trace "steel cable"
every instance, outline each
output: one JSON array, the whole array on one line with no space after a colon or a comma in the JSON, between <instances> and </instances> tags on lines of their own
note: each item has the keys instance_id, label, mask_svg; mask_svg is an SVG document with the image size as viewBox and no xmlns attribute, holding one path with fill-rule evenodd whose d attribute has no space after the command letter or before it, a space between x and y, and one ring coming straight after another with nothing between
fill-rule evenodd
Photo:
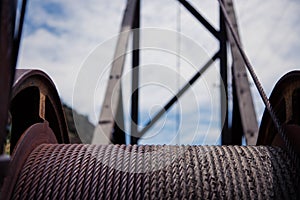
<instances>
[{"instance_id":1,"label":"steel cable","mask_svg":"<svg viewBox=\"0 0 300 200\"><path fill-rule=\"evenodd\" d=\"M263 146L154 146L96 145L81 145L45 144L35 149L27 159L16 183L12 199L22 199L32 197L36 199L54 198L65 199L158 199L238 199L242 198L257 199L278 199L282 198L297 199L298 185L296 181L299 177L288 153L279 148Z\"/></svg>"}]
</instances>

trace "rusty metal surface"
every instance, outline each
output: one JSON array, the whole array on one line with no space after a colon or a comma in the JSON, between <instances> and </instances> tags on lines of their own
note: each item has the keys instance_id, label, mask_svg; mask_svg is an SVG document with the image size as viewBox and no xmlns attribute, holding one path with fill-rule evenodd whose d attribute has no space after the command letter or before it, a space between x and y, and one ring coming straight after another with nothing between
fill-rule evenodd
<instances>
[{"instance_id":1,"label":"rusty metal surface","mask_svg":"<svg viewBox=\"0 0 300 200\"><path fill-rule=\"evenodd\" d=\"M15 13L13 1L9 0L2 0L0 3L0 90L1 94L0 101L0 155L3 151L3 147L6 135L7 134L6 129L7 119L8 115L9 99L10 91L12 83L14 67L12 65L13 49L14 23Z\"/></svg>"},{"instance_id":2,"label":"rusty metal surface","mask_svg":"<svg viewBox=\"0 0 300 200\"><path fill-rule=\"evenodd\" d=\"M2 0L0 3L0 90L1 94L0 101L0 155L3 151L3 146L7 132L6 128L11 89L15 73L15 71L19 50L20 43L22 34L23 24L25 13L27 1L25 0L20 1L12 0ZM20 16L18 23L16 19L18 4L22 4L20 5L21 10L19 14ZM18 24L17 30L16 28L16 24Z\"/></svg>"},{"instance_id":3,"label":"rusty metal surface","mask_svg":"<svg viewBox=\"0 0 300 200\"><path fill-rule=\"evenodd\" d=\"M5 200L9 199L12 194L13 188L17 180L19 174L23 168L23 164L27 161L27 157L31 154L34 149L38 148L39 145L45 143L49 144L53 144L58 143L53 132L49 127L48 122L41 123L35 124L28 128L21 137L12 155L11 160L8 171L5 178L3 186L1 189L1 194L0 199Z\"/></svg>"},{"instance_id":4,"label":"rusty metal surface","mask_svg":"<svg viewBox=\"0 0 300 200\"><path fill-rule=\"evenodd\" d=\"M283 76L276 84L270 96L269 100L275 112L277 117L278 117L282 124L289 124L300 125L300 106L299 101L300 103L300 71L292 71ZM258 138L257 144L260 145L272 144L274 138L278 132L267 110L265 110L263 115Z\"/></svg>"},{"instance_id":5,"label":"rusty metal surface","mask_svg":"<svg viewBox=\"0 0 300 200\"><path fill-rule=\"evenodd\" d=\"M32 70L18 69L16 71L16 75L12 90L10 111L12 116L11 151L12 151L17 142L19 138L27 128L33 124L41 122L47 120L50 126L54 132L59 143L69 143L69 140L66 122L59 96L57 92L54 84L50 78L43 72L39 70Z\"/></svg>"},{"instance_id":6,"label":"rusty metal surface","mask_svg":"<svg viewBox=\"0 0 300 200\"><path fill-rule=\"evenodd\" d=\"M94 145L50 145L44 144L35 149L28 158L19 176L11 199L123 199L297 199L297 185L295 181L297 175L291 164L288 154L280 148L257 146L168 146Z\"/></svg>"}]
</instances>

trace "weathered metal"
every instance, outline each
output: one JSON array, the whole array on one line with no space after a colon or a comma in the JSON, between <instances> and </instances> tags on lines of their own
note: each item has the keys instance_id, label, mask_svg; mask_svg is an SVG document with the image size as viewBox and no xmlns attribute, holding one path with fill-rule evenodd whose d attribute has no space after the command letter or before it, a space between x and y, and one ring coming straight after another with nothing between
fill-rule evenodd
<instances>
[{"instance_id":1,"label":"weathered metal","mask_svg":"<svg viewBox=\"0 0 300 200\"><path fill-rule=\"evenodd\" d=\"M242 132L245 136L247 144L251 145L255 145L256 143L258 132L258 127L254 105L251 93L250 86L248 79L244 61L234 37L232 32L227 22L230 21L236 34L237 39L240 43L240 38L238 32L238 28L237 21L234 10L234 6L232 0L225 0L223 1L219 1L221 5L221 10L223 14L224 18L223 19L226 23L227 36L229 43L231 47L232 63L233 92L233 107L234 105L233 114L234 117L232 123L233 128L231 136L225 140L223 144L234 144L241 143L241 135L234 135L234 133L240 133ZM242 130L235 129L236 126L240 126Z\"/></svg>"},{"instance_id":2,"label":"weathered metal","mask_svg":"<svg viewBox=\"0 0 300 200\"><path fill-rule=\"evenodd\" d=\"M1 189L1 194L0 199L5 200L9 199L12 195L13 190L19 175L24 168L23 167L26 162L28 157L34 150L39 148L38 146L42 144L56 144L57 142L55 135L52 130L49 126L48 122L45 121L44 123L38 123L31 126L23 133L16 146L11 157L11 161L4 181L3 186Z\"/></svg>"},{"instance_id":3,"label":"weathered metal","mask_svg":"<svg viewBox=\"0 0 300 200\"><path fill-rule=\"evenodd\" d=\"M269 100L274 110L276 115L279 119L282 124L300 125L300 104L299 106L300 98L300 71L292 71L283 76L276 84L270 96ZM277 134L278 136L278 131L271 118L269 112L265 109L262 119L259 131L259 135L257 145L265 145L272 144L274 139ZM293 139L289 141L294 142Z\"/></svg>"},{"instance_id":4,"label":"weathered metal","mask_svg":"<svg viewBox=\"0 0 300 200\"><path fill-rule=\"evenodd\" d=\"M15 24L13 19L15 18L14 1L8 0L2 0L0 3L0 90L1 94L0 103L0 154L4 153L3 152L3 147L7 132L6 128L7 122L9 104L10 98L9 100L10 91L13 80L14 68L16 66L12 66L13 50L14 28Z\"/></svg>"},{"instance_id":5,"label":"weathered metal","mask_svg":"<svg viewBox=\"0 0 300 200\"><path fill-rule=\"evenodd\" d=\"M11 87L13 82L18 55L21 37L22 35L23 24L25 13L27 1L26 0L20 1L2 0L0 3L0 90L1 94L0 103L0 154L4 153L3 152L3 147L5 140L7 132L7 122L9 103L10 99ZM20 18L16 24L16 19L18 3L22 3L21 7ZM16 31L15 29L17 23L19 28Z\"/></svg>"},{"instance_id":6,"label":"weathered metal","mask_svg":"<svg viewBox=\"0 0 300 200\"><path fill-rule=\"evenodd\" d=\"M123 18L119 37L117 43L112 65L106 90L105 96L100 115L99 122L95 129L93 137L92 143L103 144L107 144L112 142L113 138L113 132L115 124L115 117L118 111L120 95L121 95L120 91L121 85L120 81L122 76L128 42L132 27L134 19L137 2L137 0L128 0L124 14ZM113 96L113 91L115 92Z\"/></svg>"},{"instance_id":7,"label":"weathered metal","mask_svg":"<svg viewBox=\"0 0 300 200\"><path fill-rule=\"evenodd\" d=\"M145 133L165 111L171 107L179 98L217 58L221 59L221 72L223 80L227 79L225 27L231 45L233 57L234 85L236 93L235 98L239 102L238 113L248 144L252 144L254 140L252 135L255 125L251 111L250 115L251 124L246 124L244 114L253 108L240 107L240 101L244 103L245 97L241 89L247 82L246 72L241 68L246 64L266 104L266 110L264 114L257 144L281 146L276 148L268 146L188 146L86 145L74 145L56 144L69 142L65 120L58 94L52 81L45 73L37 70L18 70L12 90L10 111L12 118L12 148L13 152L8 173L1 189L1 199L100 199L104 198L119 199L145 199L150 198L173 199L272 199L299 199L299 163L294 161L290 148L284 137L287 137L294 151L299 154L300 106L300 71L292 72L283 77L276 85L269 101L265 95L241 46L231 0L224 0L225 5L220 1L223 14L220 18L220 33L214 33L220 38L220 50L194 76L166 105L140 133ZM139 19L134 21L134 16L139 15L140 0L129 0L125 11L121 31L125 31L119 38L106 94L103 110L101 114L98 128L103 129L109 140L103 142L124 142L122 92L120 82L130 30L134 27L139 27ZM1 53L1 65L8 67L11 61L11 43L9 32L3 31L3 27L11 28L7 22L2 20L4 5L14 5L5 0L0 3L1 26ZM137 124L138 117L138 92L133 98L132 116ZM0 104L8 101L10 84L4 86ZM139 53L137 48L133 55L133 68L139 67ZM5 104L0 110L0 121L6 122L8 107L5 111ZM286 126L286 135L280 132L280 123L291 124ZM133 47L138 46L139 33L135 33ZM138 74L134 74L133 86L138 87ZM112 93L114 89L118 90L116 99L112 99ZM5 75L12 75L12 71L4 68ZM8 38L9 42L2 43L2 38ZM1 164L7 164L8 160L0 160ZM179 0L189 7L186 1ZM205 19L203 24L209 27ZM2 141L5 135L1 133ZM137 131L136 126L131 129ZM95 142L99 141L96 135ZM11 15L9 20L15 16Z\"/></svg>"},{"instance_id":8,"label":"weathered metal","mask_svg":"<svg viewBox=\"0 0 300 200\"><path fill-rule=\"evenodd\" d=\"M33 151L27 159L15 185L11 199L132 199L265 199L299 199L299 192L296 181L299 176L296 171L288 154L280 148L265 146L174 146L166 145L162 146L124 145L78 145L42 144Z\"/></svg>"},{"instance_id":9,"label":"weathered metal","mask_svg":"<svg viewBox=\"0 0 300 200\"><path fill-rule=\"evenodd\" d=\"M63 110L60 99L55 86L50 77L43 72L39 70L32 70L18 69L16 71L16 75L12 90L11 98L10 111L12 119L11 136L11 152L12 152L20 137L27 128L36 123L39 123L47 120L51 129L53 130L59 143L69 143L69 140L66 122Z\"/></svg>"}]
</instances>

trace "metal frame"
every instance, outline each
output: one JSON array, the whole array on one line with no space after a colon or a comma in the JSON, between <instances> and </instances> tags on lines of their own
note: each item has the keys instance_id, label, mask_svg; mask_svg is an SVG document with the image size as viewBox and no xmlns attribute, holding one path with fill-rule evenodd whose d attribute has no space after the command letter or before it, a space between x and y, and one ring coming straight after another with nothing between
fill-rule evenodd
<instances>
[{"instance_id":1,"label":"metal frame","mask_svg":"<svg viewBox=\"0 0 300 200\"><path fill-rule=\"evenodd\" d=\"M139 131L137 127L138 123L139 79L139 33L138 29L140 26L140 0L128 0L121 27L121 33L119 37L111 70L109 82L106 91L104 102L100 116L99 124L97 126L94 133L93 143L125 143L124 133L116 124L123 124L123 112L118 111L122 108L121 97L122 99L120 79L122 75L125 57L125 53L128 43L130 33L133 32L133 44L134 50L132 56L132 65L133 69L131 109L131 144L136 144L139 138L145 134L173 104L177 102L179 97L186 91L217 58L220 60L220 73L225 89L225 94L221 94L221 116L224 121L222 132L222 144L241 144L242 136L245 135L247 144L254 145L257 139L258 129L254 107L244 62L239 51L236 47L234 39L229 29L228 24L225 23L224 14L220 6L220 27L218 31L190 4L185 0L178 0L219 42L220 49L194 76L157 114L151 121L149 121L143 129ZM233 63L232 64L233 100L233 115L231 132L228 121L228 82L227 45L230 44ZM223 0L223 2L230 20L234 25L235 31L238 32L238 28L232 0ZM112 98L112 90L119 91L113 100ZM118 123L114 119L117 113Z\"/></svg>"},{"instance_id":2,"label":"metal frame","mask_svg":"<svg viewBox=\"0 0 300 200\"><path fill-rule=\"evenodd\" d=\"M227 24L225 24L229 43L230 44L233 63L232 64L232 73L233 81L232 79L233 91L233 109L232 130L231 134L228 135L228 137L223 137L222 144L241 144L242 140L242 134L244 134L246 139L247 144L251 145L255 145L257 140L258 132L258 126L254 106L250 89L250 85L247 77L247 73L243 59L235 42L232 34ZM236 33L238 33L238 27L233 5L232 0L224 0L223 2L228 15ZM240 40L239 34L238 38L239 42Z\"/></svg>"},{"instance_id":3,"label":"metal frame","mask_svg":"<svg viewBox=\"0 0 300 200\"><path fill-rule=\"evenodd\" d=\"M117 43L108 83L106 91L105 98L103 103L101 112L99 122L95 129L93 137L92 143L110 143L116 141L121 141L118 143L125 143L125 135L120 127L116 127L115 125L120 124L120 120L123 121L123 113L118 110L120 106L121 91L121 87L120 78L121 78L125 61L125 54L128 44L130 34L133 27L133 22L135 17L135 13L138 0L128 0L126 8L124 14L119 37ZM116 123L114 117L118 113L119 117L119 123ZM113 99L113 90L117 91ZM119 140L120 136L122 141Z\"/></svg>"},{"instance_id":4,"label":"metal frame","mask_svg":"<svg viewBox=\"0 0 300 200\"><path fill-rule=\"evenodd\" d=\"M57 91L55 85L47 74L39 70L17 69L15 74L15 78L11 93L10 104L11 125L10 132L10 152L13 152L15 146L27 128L36 123L47 121L55 134L58 143L69 143L69 139L67 125L62 105Z\"/></svg>"},{"instance_id":5,"label":"metal frame","mask_svg":"<svg viewBox=\"0 0 300 200\"><path fill-rule=\"evenodd\" d=\"M12 62L12 58L13 34L13 29L14 25L13 21L15 14L12 1L6 0L2 0L0 6L0 17L1 15L0 22L0 42L1 40L0 49L0 60L1 64L0 71L0 85L1 89L0 108L0 124L1 138L0 145L1 143L0 150L0 154L4 153L3 152L3 147L6 135L6 127L8 114L9 102L9 97L10 91L12 84L12 75L14 70L11 66Z\"/></svg>"},{"instance_id":6,"label":"metal frame","mask_svg":"<svg viewBox=\"0 0 300 200\"><path fill-rule=\"evenodd\" d=\"M8 111L10 99L11 88L13 83L18 55L20 42L21 38L25 13L26 8L27 0L23 0L21 8L20 17L17 24L16 20L17 8L18 1L14 0L2 0L0 3L0 89L1 93L0 104L0 154L4 153L3 152L3 147L5 140L7 132L7 125ZM18 24L18 27L15 25Z\"/></svg>"},{"instance_id":7,"label":"metal frame","mask_svg":"<svg viewBox=\"0 0 300 200\"><path fill-rule=\"evenodd\" d=\"M255 144L257 139L258 127L246 70L243 58L228 24L224 21L224 10L220 9L220 27L218 31L190 4L185 0L177 0L219 41L220 46L219 50L208 63L198 72L194 76L186 86L182 88L177 95L173 97L159 113L149 122L145 128L139 131L137 127L138 123L139 79L139 41L140 37L138 29L140 26L140 0L128 0L124 14L120 34L118 40L105 97L100 116L99 121L94 133L93 143L125 143L125 135L123 129L124 123L122 99L122 87L120 80L123 70L125 59L125 53L128 45L129 37L133 29L133 45L134 49L132 62L133 70L132 88L133 90L131 112L132 119L131 128L131 143L136 144L138 140L178 99L189 87L188 84L197 80L214 59L220 58L220 72L225 88L225 94L221 96L221 117L225 119L224 126L222 132L222 144L241 144L241 138L244 133L246 138L247 144ZM6 129L7 112L9 104L9 97L14 75L25 12L26 4L26 0L22 1L21 13L19 23L16 23L16 17L17 1L13 1L3 0L0 5L0 13L1 17L0 26L1 31L0 34L1 43L0 54L1 58L0 79L0 85L3 96L0 100L0 131L1 136L0 141L1 146L0 153L2 153ZM227 86L228 82L227 77L227 45L230 44L233 63L232 62L233 94L233 109L232 130L229 132L228 123L228 95ZM231 23L233 23L235 33L238 33L238 28L232 0L219 0L225 9ZM15 31L16 24L18 24L17 31ZM117 91L113 96L113 90ZM238 43L240 43L238 34Z\"/></svg>"},{"instance_id":8,"label":"metal frame","mask_svg":"<svg viewBox=\"0 0 300 200\"><path fill-rule=\"evenodd\" d=\"M160 118L161 117L172 107L174 103L176 103L179 99L198 79L214 62L219 56L221 54L218 52L211 58L210 58L204 66L187 82L183 88L179 90L177 94L171 98L168 103L166 103L164 107L150 120L146 123L146 125L142 130L138 132L138 136L141 137L157 122Z\"/></svg>"},{"instance_id":9,"label":"metal frame","mask_svg":"<svg viewBox=\"0 0 300 200\"><path fill-rule=\"evenodd\" d=\"M134 31L133 32L133 42L132 63L132 88L131 109L131 142L132 144L136 144L138 142L138 138L136 137L138 134L138 128L139 120L138 122L139 93L139 71L140 53L139 49L140 37L140 30L139 32L140 24L140 0L137 0L137 2L134 19L133 26Z\"/></svg>"},{"instance_id":10,"label":"metal frame","mask_svg":"<svg viewBox=\"0 0 300 200\"><path fill-rule=\"evenodd\" d=\"M271 96L271 102L267 97L241 45L232 0L220 0L220 31L218 31L218 39L220 43L220 49L166 105L146 127L139 132L137 128L138 119L139 51L139 31L133 34L133 45L136 49L133 53L133 60L132 64L134 69L132 84L133 91L131 115L133 120L131 132L138 133L138 137L131 137L131 143L137 143L139 136L143 135L178 99L204 72L215 60L219 58L221 76L227 89L227 44L230 44L232 54L233 92L234 99L233 104L233 126L238 128L230 132L228 128L228 117L227 90L221 98L222 110L221 114L225 119L225 125L222 132L222 144L240 144L242 134L236 135L236 131L240 130L245 136L248 144L256 144L257 126L253 103L245 66L247 67L264 102L268 113L266 124L267 128L277 129L278 134L273 142L281 137L280 146L287 149L288 154L282 157L291 157L290 167L295 169L292 174L299 174L299 161L299 149L291 139L299 132L299 127L291 124L284 129L270 102L281 107L281 105L273 101L280 101L282 96L276 100L277 90L288 92L283 96L289 100L286 107L287 115L286 121L300 120L293 106L294 98L299 98L298 82L291 86L287 81L297 77L298 72L292 72L279 81L277 86ZM110 78L106 93L105 102L97 128L101 129L112 143L125 143L123 128L124 124L123 113L121 77L125 59L125 54L131 30L140 26L140 0L129 0L123 19L121 31L126 31L119 38L111 71ZM16 8L16 1L3 0L0 4L0 37L1 41L0 50L1 65L0 70L0 88L2 93L0 100L0 118L1 154L6 129L6 125L12 82L14 77L25 10L26 1L23 2L18 31L14 32ZM33 149L39 145L60 142L53 132L58 133L52 125L45 121L44 123L35 123L24 132L19 140L11 160L0 154L0 187L4 175L6 174L6 180L2 188L3 194L0 199L6 199L10 197L22 166ZM46 81L44 85L42 79L34 81L40 89L39 96L38 116L42 119L47 120L46 97L50 96L53 85L45 76ZM14 90L20 91L24 85L21 79L31 81L24 76L31 74L29 73L16 74ZM200 16L200 22L206 27L212 27L200 14L186 2L182 1L194 15ZM113 99L112 89L117 88L117 95ZM267 137L261 138L263 143L268 139ZM298 177L295 177L295 184L299 183ZM56 92L53 99L59 99ZM287 86L292 87L288 89L280 88ZM211 29L212 35L217 34ZM12 91L12 97L17 96ZM62 112L62 108L55 113ZM269 125L271 120L274 124ZM269 131L268 133L274 133L274 131ZM35 85L30 82L30 86ZM53 122L56 126L58 122Z\"/></svg>"}]
</instances>

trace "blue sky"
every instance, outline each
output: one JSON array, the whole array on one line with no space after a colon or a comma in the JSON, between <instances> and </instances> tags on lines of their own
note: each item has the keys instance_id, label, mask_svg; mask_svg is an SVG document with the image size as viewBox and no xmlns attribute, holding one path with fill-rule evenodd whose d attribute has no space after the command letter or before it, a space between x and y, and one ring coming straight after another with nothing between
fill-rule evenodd
<instances>
[{"instance_id":1,"label":"blue sky","mask_svg":"<svg viewBox=\"0 0 300 200\"><path fill-rule=\"evenodd\" d=\"M91 91L87 90L82 92L91 92L93 101L89 100L83 95L74 106L78 111L89 116L90 120L95 123L99 115L103 98L109 67L104 63L108 64L114 52L115 37L119 31L123 12L126 1L82 0L29 0L28 4L18 68L32 68L41 69L50 75L58 89L62 100L69 105L73 105L74 90L78 74L88 61L103 78L93 85L97 88ZM300 43L299 39L300 31L300 2L296 0L250 1L234 1L240 27L240 33L244 47L264 88L269 96L274 85L283 74L300 67ZM220 83L218 81L217 65L214 65L197 84L192 91L185 95L180 103L182 110L179 114L182 120L180 136L181 143L206 144L216 144L219 140L219 132L220 123L218 109L219 98L218 93ZM178 89L176 81L177 74L176 63L176 56L166 53L144 50L141 59L144 67L141 73L141 82L146 85L141 91L141 122L143 123L161 107L173 94ZM188 62L181 60L180 74L181 78L181 85L194 74L195 70L203 64L218 48L218 44L213 38L185 9L181 7L181 30L184 37L191 38L201 49L201 53L193 55L198 66L191 66ZM178 2L171 0L142 0L142 16L141 23L142 27L162 28L175 31L177 26L176 22L178 10ZM176 134L174 118L177 113L175 107L164 117L166 121L164 126L154 128L142 142L147 143L173 143ZM206 0L202 1L191 0L190 2L217 28L218 24L218 6L217 1ZM129 107L130 75L126 75L123 81L124 85L123 89L125 110L128 114ZM255 88L251 87L259 122L264 108ZM157 72L148 71L153 66L162 66L166 66ZM130 55L123 74L129 74ZM165 87L155 87L155 85L147 84L151 80ZM97 48L101 54L95 57L90 56ZM170 37L169 44L176 44L176 37ZM128 115L126 119L127 129L129 124ZM158 132L154 131L162 127L162 131ZM163 120L159 123L163 124Z\"/></svg>"}]
</instances>

